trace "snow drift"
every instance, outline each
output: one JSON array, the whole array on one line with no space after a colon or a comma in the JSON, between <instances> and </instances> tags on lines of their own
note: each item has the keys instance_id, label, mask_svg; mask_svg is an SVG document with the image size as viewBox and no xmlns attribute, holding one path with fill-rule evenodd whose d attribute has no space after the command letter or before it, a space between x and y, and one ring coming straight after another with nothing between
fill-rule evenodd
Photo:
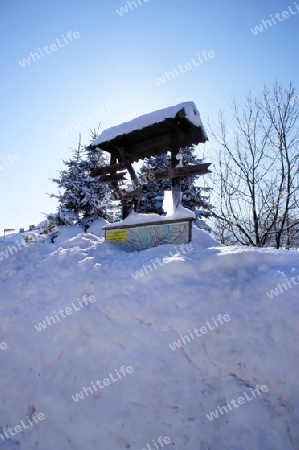
<instances>
[{"instance_id":1,"label":"snow drift","mask_svg":"<svg viewBox=\"0 0 299 450\"><path fill-rule=\"evenodd\" d=\"M97 222L90 231L97 233L78 233L77 227L61 228L55 244L46 242L17 247L0 260L1 302L0 354L2 375L1 380L0 449L40 450L99 450L143 449L232 450L285 450L298 449L298 299L299 285L298 252L219 246L206 232L194 229L191 251L183 253L178 246L166 245L131 254L125 253L102 240L101 222ZM15 244L16 236L0 241L0 255ZM228 402L245 394L253 398L228 409ZM133 275L145 265L153 268L136 279ZM253 397L253 391L258 386L267 386L267 390ZM231 319L222 323L216 318L226 315ZM39 330L34 326L44 321L46 325ZM277 287L277 294L266 295ZM173 350L174 342L180 342L180 346ZM157 263L159 258L164 260L163 267Z\"/></svg>"}]
</instances>

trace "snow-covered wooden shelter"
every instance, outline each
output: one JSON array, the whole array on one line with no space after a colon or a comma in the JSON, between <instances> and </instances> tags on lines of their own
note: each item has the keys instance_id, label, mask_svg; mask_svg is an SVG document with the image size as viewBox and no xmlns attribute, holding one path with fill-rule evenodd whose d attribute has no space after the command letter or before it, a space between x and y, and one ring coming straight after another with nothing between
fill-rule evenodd
<instances>
[{"instance_id":1,"label":"snow-covered wooden shelter","mask_svg":"<svg viewBox=\"0 0 299 450\"><path fill-rule=\"evenodd\" d=\"M123 220L125 220L133 210L137 214L142 193L139 187L138 178L133 167L133 163L146 158L171 152L171 169L152 172L146 181L150 182L165 179L171 179L174 205L174 211L180 206L180 177L184 176L205 174L209 172L208 168L209 164L199 164L191 166L178 167L177 153L183 148L201 143L205 143L208 139L198 111L193 101L180 104L147 114L103 131L90 145L90 149L95 151L99 148L110 153L110 165L106 167L101 167L94 170L92 175L98 177L99 183L109 183L115 192L115 196L121 200L123 209ZM125 181L126 170L130 173L133 190L124 191L120 190L119 183ZM161 220L165 224L165 219L158 216L156 221L151 218L151 223ZM105 228L115 227L119 230L122 224L118 223ZM116 233L120 240L124 239L125 233ZM131 228L135 224L126 224ZM188 235L188 243L190 239L190 229Z\"/></svg>"}]
</instances>

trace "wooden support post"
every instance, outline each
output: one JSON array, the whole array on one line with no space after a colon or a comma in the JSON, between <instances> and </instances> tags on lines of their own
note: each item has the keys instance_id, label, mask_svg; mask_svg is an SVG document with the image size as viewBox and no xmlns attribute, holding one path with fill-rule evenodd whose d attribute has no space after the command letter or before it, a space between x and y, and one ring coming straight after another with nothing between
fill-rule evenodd
<instances>
[{"instance_id":1,"label":"wooden support post","mask_svg":"<svg viewBox=\"0 0 299 450\"><path fill-rule=\"evenodd\" d=\"M172 178L172 187L173 207L174 211L177 209L180 204L181 200L181 181L180 177L174 177L176 178ZM177 139L177 131L175 128L172 133L172 139L171 160L171 168L175 168L177 166L178 162L179 161L175 158L179 150L178 148Z\"/></svg>"},{"instance_id":2,"label":"wooden support post","mask_svg":"<svg viewBox=\"0 0 299 450\"><path fill-rule=\"evenodd\" d=\"M122 162L126 164L125 165L131 177L132 184L134 189L138 189L139 183L138 184L138 179L134 169L123 148L118 148L118 151L120 155ZM123 205L123 219L124 219L129 215L133 207L135 212L138 212L140 201L139 197L132 200L133 201L123 199L122 203Z\"/></svg>"}]
</instances>

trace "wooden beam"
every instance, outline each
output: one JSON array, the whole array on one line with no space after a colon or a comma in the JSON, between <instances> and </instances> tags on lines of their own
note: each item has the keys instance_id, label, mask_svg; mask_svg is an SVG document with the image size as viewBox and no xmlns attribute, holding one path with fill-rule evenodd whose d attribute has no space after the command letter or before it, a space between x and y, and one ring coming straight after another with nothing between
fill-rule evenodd
<instances>
[{"instance_id":1,"label":"wooden beam","mask_svg":"<svg viewBox=\"0 0 299 450\"><path fill-rule=\"evenodd\" d=\"M123 199L127 200L128 199L135 199L133 200L141 199L143 195L143 192L141 190L137 189L133 191L127 191L122 195Z\"/></svg>"},{"instance_id":2,"label":"wooden beam","mask_svg":"<svg viewBox=\"0 0 299 450\"><path fill-rule=\"evenodd\" d=\"M121 158L121 162L124 163L131 177L132 184L135 189L137 189L139 185L138 180L138 178L129 158L126 153L124 148L120 147L118 149L119 154ZM124 198L122 202L123 206L123 218L126 218L128 214L129 216L130 211L127 200L125 199ZM140 198L133 198L133 207L135 212L138 213L139 206L140 202Z\"/></svg>"},{"instance_id":3,"label":"wooden beam","mask_svg":"<svg viewBox=\"0 0 299 450\"><path fill-rule=\"evenodd\" d=\"M94 176L104 175L115 172L124 170L126 169L126 165L123 163L116 163L114 164L109 166L96 168L91 172L91 176L96 177Z\"/></svg>"},{"instance_id":4,"label":"wooden beam","mask_svg":"<svg viewBox=\"0 0 299 450\"><path fill-rule=\"evenodd\" d=\"M126 172L120 172L122 173L117 173L110 175L104 175L102 176L98 179L99 183L105 184L107 183L111 183L124 181L128 180L125 178Z\"/></svg>"},{"instance_id":5,"label":"wooden beam","mask_svg":"<svg viewBox=\"0 0 299 450\"><path fill-rule=\"evenodd\" d=\"M180 177L200 175L211 173L208 169L211 163L202 163L204 164L199 164L191 166L178 167L166 169L162 171L151 172L152 178L151 180L147 180L148 182L152 182L160 180L169 179Z\"/></svg>"},{"instance_id":6,"label":"wooden beam","mask_svg":"<svg viewBox=\"0 0 299 450\"><path fill-rule=\"evenodd\" d=\"M212 172L207 168L212 164L210 163L201 163L201 164L186 166L181 167L177 167L173 169L174 175L177 176L182 177L194 175L203 175Z\"/></svg>"}]
</instances>

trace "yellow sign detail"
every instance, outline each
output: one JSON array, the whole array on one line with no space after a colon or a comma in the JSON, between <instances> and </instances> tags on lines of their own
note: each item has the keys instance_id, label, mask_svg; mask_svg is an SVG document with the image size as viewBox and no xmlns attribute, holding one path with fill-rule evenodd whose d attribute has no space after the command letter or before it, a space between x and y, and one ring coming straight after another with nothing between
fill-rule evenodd
<instances>
[{"instance_id":1,"label":"yellow sign detail","mask_svg":"<svg viewBox=\"0 0 299 450\"><path fill-rule=\"evenodd\" d=\"M126 241L126 230L116 230L112 231L107 231L106 238L107 241L110 242L121 242Z\"/></svg>"}]
</instances>

